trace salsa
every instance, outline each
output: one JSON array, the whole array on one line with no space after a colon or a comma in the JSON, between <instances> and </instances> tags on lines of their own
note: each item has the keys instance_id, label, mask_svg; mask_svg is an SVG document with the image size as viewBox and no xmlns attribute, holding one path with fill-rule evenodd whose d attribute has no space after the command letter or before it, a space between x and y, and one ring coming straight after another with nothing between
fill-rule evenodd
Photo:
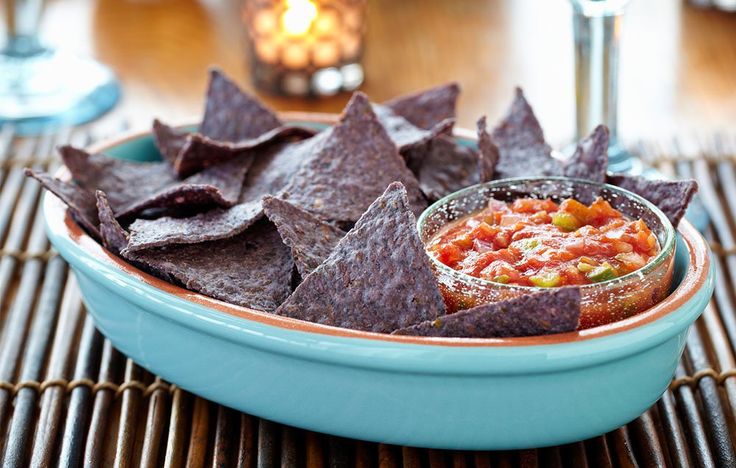
<instances>
[{"instance_id":1,"label":"salsa","mask_svg":"<svg viewBox=\"0 0 736 468\"><path fill-rule=\"evenodd\" d=\"M643 220L628 218L600 197L588 206L574 199L565 199L559 204L549 199L522 198L509 203L492 199L484 210L450 223L427 243L426 250L440 262L456 270L472 276L498 283L549 288L570 285L584 285L610 280L640 269L660 252L659 240Z\"/></svg>"}]
</instances>

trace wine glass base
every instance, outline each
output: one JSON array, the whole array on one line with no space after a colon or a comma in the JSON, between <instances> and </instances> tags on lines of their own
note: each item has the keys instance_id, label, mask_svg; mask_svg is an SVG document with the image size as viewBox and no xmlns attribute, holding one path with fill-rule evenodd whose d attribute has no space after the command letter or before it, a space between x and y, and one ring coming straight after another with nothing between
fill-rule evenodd
<instances>
[{"instance_id":1,"label":"wine glass base","mask_svg":"<svg viewBox=\"0 0 736 468\"><path fill-rule=\"evenodd\" d=\"M648 169L643 164L641 160L633 155L629 150L619 143L612 143L608 149L608 156L609 160L608 167L608 171L616 173L625 173L633 175L647 175L645 173ZM659 178L664 178L663 176Z\"/></svg>"},{"instance_id":2,"label":"wine glass base","mask_svg":"<svg viewBox=\"0 0 736 468\"><path fill-rule=\"evenodd\" d=\"M0 54L0 125L11 124L18 134L29 135L41 133L56 126L72 126L88 122L100 116L112 108L120 98L120 89L117 79L110 69L94 60L82 58L61 51L45 50L36 55L22 57Z\"/></svg>"}]
</instances>

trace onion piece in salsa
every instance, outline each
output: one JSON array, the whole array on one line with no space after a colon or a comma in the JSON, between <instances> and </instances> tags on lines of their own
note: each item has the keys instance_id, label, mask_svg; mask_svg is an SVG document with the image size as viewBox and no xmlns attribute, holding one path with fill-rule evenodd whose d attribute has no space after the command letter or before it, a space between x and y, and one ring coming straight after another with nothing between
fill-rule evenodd
<instances>
[{"instance_id":1,"label":"onion piece in salsa","mask_svg":"<svg viewBox=\"0 0 736 468\"><path fill-rule=\"evenodd\" d=\"M549 199L521 198L509 203L491 199L487 207L481 211L456 220L437 233L427 244L427 251L440 262L462 273L493 282L523 286L552 287L593 284L617 278L642 268L661 251L657 237L642 219L629 219L600 197L588 206L572 198L557 203Z\"/></svg>"}]
</instances>

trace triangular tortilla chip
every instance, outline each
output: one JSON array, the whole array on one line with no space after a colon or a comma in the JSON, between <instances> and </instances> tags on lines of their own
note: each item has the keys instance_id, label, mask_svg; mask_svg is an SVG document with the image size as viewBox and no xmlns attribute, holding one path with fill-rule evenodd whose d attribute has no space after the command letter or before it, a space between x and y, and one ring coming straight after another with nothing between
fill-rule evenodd
<instances>
[{"instance_id":1,"label":"triangular tortilla chip","mask_svg":"<svg viewBox=\"0 0 736 468\"><path fill-rule=\"evenodd\" d=\"M206 168L240 156L245 152L270 143L281 143L310 137L316 133L314 130L294 125L284 125L274 113L254 97L245 93L233 82L218 70L214 69L210 71L210 80L207 92L205 114L198 132L182 132L155 120L153 129L157 146L163 157L173 165L178 176L185 177Z\"/></svg>"},{"instance_id":2,"label":"triangular tortilla chip","mask_svg":"<svg viewBox=\"0 0 736 468\"><path fill-rule=\"evenodd\" d=\"M580 293L578 288L566 287L535 293L504 301L482 305L395 331L393 334L436 337L491 338L546 335L574 331L578 326L580 314Z\"/></svg>"},{"instance_id":3,"label":"triangular tortilla chip","mask_svg":"<svg viewBox=\"0 0 736 468\"><path fill-rule=\"evenodd\" d=\"M165 217L151 220L139 219L129 226L131 233L129 250L136 251L160 246L201 242L207 240L225 239L241 233L262 216L261 198L266 195L274 195L280 193L285 185L311 151L313 142L322 137L322 133L311 139L296 143L263 148L254 154L255 162L246 175L238 204L226 209L216 209L185 218L177 218Z\"/></svg>"},{"instance_id":4,"label":"triangular tortilla chip","mask_svg":"<svg viewBox=\"0 0 736 468\"><path fill-rule=\"evenodd\" d=\"M276 310L276 314L323 324L354 329L385 333L426 320L432 320L446 313L445 306L423 245L417 233L415 216L411 213L405 189L397 182L389 185L385 192L371 205L355 226L339 243L327 260L305 278L290 297Z\"/></svg>"},{"instance_id":5,"label":"triangular tortilla chip","mask_svg":"<svg viewBox=\"0 0 736 468\"><path fill-rule=\"evenodd\" d=\"M430 141L427 147L426 152L420 160L417 175L421 190L430 202L438 200L456 191L479 182L477 169L478 153L471 148L458 144L448 136L440 136Z\"/></svg>"},{"instance_id":6,"label":"triangular tortilla chip","mask_svg":"<svg viewBox=\"0 0 736 468\"><path fill-rule=\"evenodd\" d=\"M225 207L233 206L238 202L246 173L253 163L253 155L243 155L232 160L206 169L168 187L163 188L149 197L138 202L130 205L117 216L122 217L127 217L141 212L148 209L163 208L170 210L183 209L193 210L198 207L216 206Z\"/></svg>"},{"instance_id":7,"label":"triangular tortilla chip","mask_svg":"<svg viewBox=\"0 0 736 468\"><path fill-rule=\"evenodd\" d=\"M187 137L190 133L186 131L176 129L155 118L152 128L152 132L155 144L162 156L162 159L173 166L180 152L186 143Z\"/></svg>"},{"instance_id":8,"label":"triangular tortilla chip","mask_svg":"<svg viewBox=\"0 0 736 468\"><path fill-rule=\"evenodd\" d=\"M216 209L186 217L163 217L151 220L141 219L136 220L129 226L130 236L128 250L134 252L159 247L181 244L194 244L203 242L229 238L241 233L263 216L260 200L236 205L228 209Z\"/></svg>"},{"instance_id":9,"label":"triangular tortilla chip","mask_svg":"<svg viewBox=\"0 0 736 468\"><path fill-rule=\"evenodd\" d=\"M495 168L499 160L499 150L493 141L487 130L486 116L482 116L477 122L478 144L478 164L479 182L484 183L492 180L495 172Z\"/></svg>"},{"instance_id":10,"label":"triangular tortilla chip","mask_svg":"<svg viewBox=\"0 0 736 468\"><path fill-rule=\"evenodd\" d=\"M284 125L278 117L255 98L245 93L218 69L211 69L206 99L205 113L199 130L201 134L209 138L225 142L234 142L256 138L269 131Z\"/></svg>"},{"instance_id":11,"label":"triangular tortilla chip","mask_svg":"<svg viewBox=\"0 0 736 468\"><path fill-rule=\"evenodd\" d=\"M384 106L377 104L372 104L373 110L379 121L386 131L388 135L400 152L422 145L438 135L450 131L454 124L454 119L447 119L440 122L428 130L417 127L404 118L396 114L390 109Z\"/></svg>"},{"instance_id":12,"label":"triangular tortilla chip","mask_svg":"<svg viewBox=\"0 0 736 468\"><path fill-rule=\"evenodd\" d=\"M605 183L606 179L606 171L608 164L608 155L609 131L607 127L603 125L598 125L589 136L580 141L577 145L574 154L565 163L563 168L564 176L589 180L600 183Z\"/></svg>"},{"instance_id":13,"label":"triangular tortilla chip","mask_svg":"<svg viewBox=\"0 0 736 468\"><path fill-rule=\"evenodd\" d=\"M92 193L98 189L106 193L111 206L116 214L127 210L129 206L149 197L165 187L169 186L178 182L168 163L164 162L136 162L112 158L101 154L91 154L81 149L67 145L59 148L59 152L64 163L70 171L75 182Z\"/></svg>"},{"instance_id":14,"label":"triangular tortilla chip","mask_svg":"<svg viewBox=\"0 0 736 468\"><path fill-rule=\"evenodd\" d=\"M456 115L456 105L460 90L459 85L454 82L413 93L400 96L387 101L383 105L390 108L395 113L403 117L416 126L425 129L430 129L446 119L454 119Z\"/></svg>"},{"instance_id":15,"label":"triangular tortilla chip","mask_svg":"<svg viewBox=\"0 0 736 468\"><path fill-rule=\"evenodd\" d=\"M79 224L93 237L99 240L100 236L95 196L89 191L84 189L73 183L65 182L55 178L44 172L25 168L25 175L33 178L40 182L44 187L58 197L61 201L67 205L69 212L74 220Z\"/></svg>"},{"instance_id":16,"label":"triangular tortilla chip","mask_svg":"<svg viewBox=\"0 0 736 468\"><path fill-rule=\"evenodd\" d=\"M400 181L406 186L411 208L416 213L421 212L427 205L419 189L417 180L408 168L374 113L366 96L355 92L337 124L313 138L312 151L286 187L290 202L311 212L324 219L340 222L355 222L365 210L382 192L382 188L394 181Z\"/></svg>"},{"instance_id":17,"label":"triangular tortilla chip","mask_svg":"<svg viewBox=\"0 0 736 468\"><path fill-rule=\"evenodd\" d=\"M231 206L237 203L246 172L253 162L251 157L246 156L225 163L222 167L216 166L209 168L182 181L178 180L167 162L139 163L112 158L101 154L90 154L83 150L69 146L63 146L59 150L75 181L82 187L92 193L98 189L104 191L117 217L129 217L151 208L174 209L184 206L188 208L214 206Z\"/></svg>"},{"instance_id":18,"label":"triangular tortilla chip","mask_svg":"<svg viewBox=\"0 0 736 468\"><path fill-rule=\"evenodd\" d=\"M175 169L180 178L202 170L208 167L226 162L238 157L251 154L254 149L268 143L292 141L296 141L313 136L317 132L313 130L297 126L288 125L273 129L257 137L248 140L244 140L234 143L216 141L196 133L191 134L187 137L182 150L175 161Z\"/></svg>"},{"instance_id":19,"label":"triangular tortilla chip","mask_svg":"<svg viewBox=\"0 0 736 468\"><path fill-rule=\"evenodd\" d=\"M660 209L676 228L684 215L690 202L699 188L695 180L668 181L664 180L650 180L642 177L622 174L608 174L607 183L618 186L635 193L648 200L660 208Z\"/></svg>"},{"instance_id":20,"label":"triangular tortilla chip","mask_svg":"<svg viewBox=\"0 0 736 468\"><path fill-rule=\"evenodd\" d=\"M522 90L517 88L512 105L505 117L493 131L492 136L493 140L498 147L500 156L496 169L496 179L516 177L547 176L561 175L562 171L560 163L551 156L551 147L545 142L542 129L531 107L525 98Z\"/></svg>"},{"instance_id":21,"label":"triangular tortilla chip","mask_svg":"<svg viewBox=\"0 0 736 468\"><path fill-rule=\"evenodd\" d=\"M107 198L104 192L97 190L96 195L98 214L100 221L100 233L103 245L107 249L119 256L121 252L127 247L128 241L128 234L117 221Z\"/></svg>"},{"instance_id":22,"label":"triangular tortilla chip","mask_svg":"<svg viewBox=\"0 0 736 468\"><path fill-rule=\"evenodd\" d=\"M293 263L289 248L283 244L274 225L264 220L252 226L244 233L227 239L187 245L172 246L131 253L128 249L121 251L125 259L142 265L164 279L174 279L186 288L230 303L268 312L273 311L290 294Z\"/></svg>"},{"instance_id":23,"label":"triangular tortilla chip","mask_svg":"<svg viewBox=\"0 0 736 468\"><path fill-rule=\"evenodd\" d=\"M292 255L300 275L303 279L327 259L345 233L345 232L321 220L287 201L272 197L264 197L263 204L265 214L276 226L285 244L291 248Z\"/></svg>"}]
</instances>

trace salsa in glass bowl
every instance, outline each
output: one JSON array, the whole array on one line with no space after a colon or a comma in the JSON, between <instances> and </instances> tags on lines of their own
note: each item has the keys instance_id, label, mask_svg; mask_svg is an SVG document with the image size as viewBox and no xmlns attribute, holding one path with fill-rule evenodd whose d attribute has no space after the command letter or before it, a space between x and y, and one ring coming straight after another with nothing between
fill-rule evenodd
<instances>
[{"instance_id":1,"label":"salsa in glass bowl","mask_svg":"<svg viewBox=\"0 0 736 468\"><path fill-rule=\"evenodd\" d=\"M450 312L510 298L547 288L570 286L580 286L582 299L581 329L617 321L647 309L667 296L671 285L675 244L675 230L664 214L654 205L637 195L614 186L576 179L550 178L509 179L473 186L450 195L431 206L419 219L418 226Z\"/></svg>"}]
</instances>

